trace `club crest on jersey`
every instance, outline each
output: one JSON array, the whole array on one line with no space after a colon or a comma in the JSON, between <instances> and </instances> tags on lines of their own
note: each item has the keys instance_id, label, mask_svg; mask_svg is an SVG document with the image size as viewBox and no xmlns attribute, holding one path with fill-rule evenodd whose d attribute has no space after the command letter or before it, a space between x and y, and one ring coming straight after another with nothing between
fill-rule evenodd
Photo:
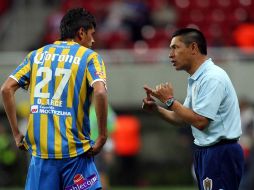
<instances>
[{"instance_id":1,"label":"club crest on jersey","mask_svg":"<svg viewBox=\"0 0 254 190\"><path fill-rule=\"evenodd\" d=\"M204 190L212 190L213 183L212 179L211 179L207 177L203 180L203 184Z\"/></svg>"},{"instance_id":2,"label":"club crest on jersey","mask_svg":"<svg viewBox=\"0 0 254 190\"><path fill-rule=\"evenodd\" d=\"M86 190L88 189L95 184L96 181L98 181L98 178L96 174L94 174L88 177L89 178L84 178L82 174L79 174L75 175L73 180L74 184L65 188L65 190Z\"/></svg>"}]
</instances>

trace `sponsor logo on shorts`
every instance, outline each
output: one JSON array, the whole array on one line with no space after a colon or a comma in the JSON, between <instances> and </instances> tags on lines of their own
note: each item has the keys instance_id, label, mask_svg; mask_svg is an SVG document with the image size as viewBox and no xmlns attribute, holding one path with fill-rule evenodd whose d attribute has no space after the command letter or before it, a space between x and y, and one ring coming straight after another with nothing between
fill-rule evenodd
<instances>
[{"instance_id":1,"label":"sponsor logo on shorts","mask_svg":"<svg viewBox=\"0 0 254 190\"><path fill-rule=\"evenodd\" d=\"M213 183L212 179L211 179L207 177L203 180L203 184L204 190L212 190Z\"/></svg>"},{"instance_id":2,"label":"sponsor logo on shorts","mask_svg":"<svg viewBox=\"0 0 254 190\"><path fill-rule=\"evenodd\" d=\"M98 180L98 178L96 174L94 174L88 177L89 178L85 178L81 175L83 174L78 174L76 175L75 175L73 180L74 182L74 184L65 188L65 190L86 190L88 189L95 184Z\"/></svg>"}]
</instances>

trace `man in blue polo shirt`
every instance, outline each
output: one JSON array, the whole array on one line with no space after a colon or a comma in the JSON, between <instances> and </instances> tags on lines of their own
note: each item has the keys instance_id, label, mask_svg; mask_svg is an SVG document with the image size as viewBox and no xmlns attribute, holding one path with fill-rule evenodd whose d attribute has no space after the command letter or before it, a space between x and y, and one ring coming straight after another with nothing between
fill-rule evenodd
<instances>
[{"instance_id":1,"label":"man in blue polo shirt","mask_svg":"<svg viewBox=\"0 0 254 190\"><path fill-rule=\"evenodd\" d=\"M241 127L239 105L236 93L230 79L224 70L214 64L212 60L207 57L207 49L206 40L203 34L198 30L190 28L185 28L177 31L172 35L169 57L176 70L183 70L189 73L187 95L183 105L174 98L173 88L171 83L165 83L158 85L153 89L147 86L143 87L148 95L143 100L143 109L147 111L154 112L170 123L177 125L191 125L192 131L194 138L194 165L199 187L200 190L238 190L243 171L243 165L244 161L242 148L237 142L242 132ZM156 104L154 97L165 103L166 109Z\"/></svg>"}]
</instances>

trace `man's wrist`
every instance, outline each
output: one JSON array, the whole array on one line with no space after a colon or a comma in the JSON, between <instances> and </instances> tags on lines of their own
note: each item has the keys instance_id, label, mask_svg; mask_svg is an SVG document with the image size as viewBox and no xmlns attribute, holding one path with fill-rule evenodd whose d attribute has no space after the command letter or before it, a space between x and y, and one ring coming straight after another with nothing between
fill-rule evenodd
<instances>
[{"instance_id":1,"label":"man's wrist","mask_svg":"<svg viewBox=\"0 0 254 190\"><path fill-rule=\"evenodd\" d=\"M175 100L174 97L170 97L165 103L168 109L169 107L169 110L172 106Z\"/></svg>"}]
</instances>

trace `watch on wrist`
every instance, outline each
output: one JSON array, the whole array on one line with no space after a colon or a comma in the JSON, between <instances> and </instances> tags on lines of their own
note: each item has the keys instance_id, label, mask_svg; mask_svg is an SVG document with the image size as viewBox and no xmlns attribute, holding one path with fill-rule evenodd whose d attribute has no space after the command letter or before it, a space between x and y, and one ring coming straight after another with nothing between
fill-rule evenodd
<instances>
[{"instance_id":1,"label":"watch on wrist","mask_svg":"<svg viewBox=\"0 0 254 190\"><path fill-rule=\"evenodd\" d=\"M173 104L175 100L173 96L172 98L168 99L165 103L168 108L170 108Z\"/></svg>"}]
</instances>

